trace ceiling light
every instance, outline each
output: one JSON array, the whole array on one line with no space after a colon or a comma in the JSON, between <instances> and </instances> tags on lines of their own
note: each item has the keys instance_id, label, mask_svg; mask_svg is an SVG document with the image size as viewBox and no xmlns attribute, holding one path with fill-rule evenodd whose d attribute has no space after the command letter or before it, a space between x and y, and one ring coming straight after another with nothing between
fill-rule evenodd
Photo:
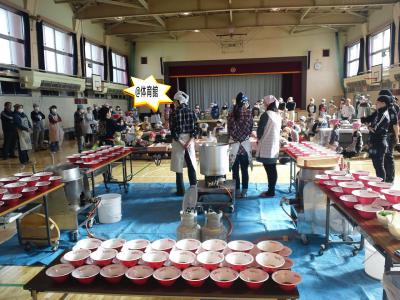
<instances>
[{"instance_id":1,"label":"ceiling light","mask_svg":"<svg viewBox=\"0 0 400 300\"><path fill-rule=\"evenodd\" d=\"M198 33L201 31L197 29L195 30L193 30L193 32Z\"/></svg>"},{"instance_id":2,"label":"ceiling light","mask_svg":"<svg viewBox=\"0 0 400 300\"><path fill-rule=\"evenodd\" d=\"M117 21L121 22L122 21L126 18L124 17L115 17L114 19Z\"/></svg>"},{"instance_id":3,"label":"ceiling light","mask_svg":"<svg viewBox=\"0 0 400 300\"><path fill-rule=\"evenodd\" d=\"M187 16L191 14L190 12L183 12L182 14L183 16Z\"/></svg>"},{"instance_id":4,"label":"ceiling light","mask_svg":"<svg viewBox=\"0 0 400 300\"><path fill-rule=\"evenodd\" d=\"M274 12L281 10L278 8L271 8L270 10Z\"/></svg>"}]
</instances>

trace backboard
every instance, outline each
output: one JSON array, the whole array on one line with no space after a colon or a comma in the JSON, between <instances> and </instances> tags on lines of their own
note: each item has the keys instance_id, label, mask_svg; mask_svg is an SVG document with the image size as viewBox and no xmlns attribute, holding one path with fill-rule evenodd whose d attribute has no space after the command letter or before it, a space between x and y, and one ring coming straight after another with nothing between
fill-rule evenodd
<instances>
[{"instance_id":1,"label":"backboard","mask_svg":"<svg viewBox=\"0 0 400 300\"><path fill-rule=\"evenodd\" d=\"M94 92L101 92L103 91L102 80L101 81L101 76L99 75L92 74L92 88Z\"/></svg>"},{"instance_id":2,"label":"backboard","mask_svg":"<svg viewBox=\"0 0 400 300\"><path fill-rule=\"evenodd\" d=\"M376 85L381 83L382 79L382 68L383 70L382 64L380 64L371 67L371 74L369 74L368 78L366 78L368 86L369 85Z\"/></svg>"}]
</instances>

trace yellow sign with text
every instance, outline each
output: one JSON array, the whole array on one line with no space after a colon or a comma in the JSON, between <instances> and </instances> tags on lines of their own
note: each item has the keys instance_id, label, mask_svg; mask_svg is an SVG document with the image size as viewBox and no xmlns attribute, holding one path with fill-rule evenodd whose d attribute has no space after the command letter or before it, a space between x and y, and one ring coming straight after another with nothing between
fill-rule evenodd
<instances>
[{"instance_id":1,"label":"yellow sign with text","mask_svg":"<svg viewBox=\"0 0 400 300\"><path fill-rule=\"evenodd\" d=\"M144 80L138 78L132 77L131 78L133 85L122 92L134 98L134 107L147 106L155 112L158 110L160 104L170 104L174 102L166 95L171 86L159 83L155 79L153 74Z\"/></svg>"}]
</instances>

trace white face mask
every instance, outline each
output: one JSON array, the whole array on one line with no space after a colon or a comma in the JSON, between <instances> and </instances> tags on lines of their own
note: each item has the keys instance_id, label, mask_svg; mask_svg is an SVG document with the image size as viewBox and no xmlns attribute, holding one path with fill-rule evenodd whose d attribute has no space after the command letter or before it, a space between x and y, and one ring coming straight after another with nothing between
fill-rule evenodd
<instances>
[{"instance_id":1,"label":"white face mask","mask_svg":"<svg viewBox=\"0 0 400 300\"><path fill-rule=\"evenodd\" d=\"M51 109L51 110L52 113L56 113L57 110L55 109Z\"/></svg>"},{"instance_id":2,"label":"white face mask","mask_svg":"<svg viewBox=\"0 0 400 300\"><path fill-rule=\"evenodd\" d=\"M23 113L24 110L21 108L19 109L18 110L19 113Z\"/></svg>"},{"instance_id":3,"label":"white face mask","mask_svg":"<svg viewBox=\"0 0 400 300\"><path fill-rule=\"evenodd\" d=\"M34 109L35 111L39 111L39 107L35 107Z\"/></svg>"}]
</instances>

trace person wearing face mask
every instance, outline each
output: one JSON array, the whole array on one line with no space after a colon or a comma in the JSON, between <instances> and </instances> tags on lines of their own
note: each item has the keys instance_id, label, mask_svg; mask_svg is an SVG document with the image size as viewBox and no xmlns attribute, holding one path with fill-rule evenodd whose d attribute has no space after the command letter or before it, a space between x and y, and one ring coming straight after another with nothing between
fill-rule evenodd
<instances>
[{"instance_id":1,"label":"person wearing face mask","mask_svg":"<svg viewBox=\"0 0 400 300\"><path fill-rule=\"evenodd\" d=\"M85 112L84 108L82 104L79 104L75 113L74 114L74 124L75 136L77 143L78 149L79 154L83 151L84 145L83 123L84 117L84 112Z\"/></svg>"},{"instance_id":2,"label":"person wearing face mask","mask_svg":"<svg viewBox=\"0 0 400 300\"><path fill-rule=\"evenodd\" d=\"M45 132L44 123L45 116L40 110L39 105L35 103L34 105L33 103L33 110L31 113L31 118L33 125L33 149L36 151L43 150L45 149L43 144L44 136L44 130Z\"/></svg>"},{"instance_id":3,"label":"person wearing face mask","mask_svg":"<svg viewBox=\"0 0 400 300\"><path fill-rule=\"evenodd\" d=\"M266 108L266 112L264 112L260 118L259 125L257 129L257 137L258 141L256 154L257 160L262 163L266 171L268 179L268 190L260 194L260 197L266 198L275 196L275 188L278 174L276 166L279 155L280 145L280 132L282 125L282 118L278 110L278 100L272 95L264 96L264 104Z\"/></svg>"},{"instance_id":4,"label":"person wearing face mask","mask_svg":"<svg viewBox=\"0 0 400 300\"><path fill-rule=\"evenodd\" d=\"M6 160L9 158L16 158L15 151L17 139L17 132L15 127L14 118L14 114L12 110L12 102L4 102L4 109L1 113L1 120L3 132L3 138L4 142L3 147L3 159Z\"/></svg>"},{"instance_id":5,"label":"person wearing face mask","mask_svg":"<svg viewBox=\"0 0 400 300\"><path fill-rule=\"evenodd\" d=\"M50 112L48 117L49 123L49 135L50 151L53 153L58 152L62 144L64 136L64 132L62 126L62 120L60 116L59 116L57 112L57 108L54 104L49 108Z\"/></svg>"},{"instance_id":6,"label":"person wearing face mask","mask_svg":"<svg viewBox=\"0 0 400 300\"><path fill-rule=\"evenodd\" d=\"M384 166L385 153L387 152L388 145L387 140L388 132L390 124L390 118L388 108L391 102L390 96L382 95L377 98L376 103L376 110L373 114L368 117L361 118L361 122L368 124L369 134L369 150L368 148L369 155L372 160L376 172L376 176L383 178L384 182L386 179L386 172Z\"/></svg>"},{"instance_id":7,"label":"person wearing face mask","mask_svg":"<svg viewBox=\"0 0 400 300\"><path fill-rule=\"evenodd\" d=\"M114 118L113 120L111 109L105 106L103 106L99 111L98 134L98 139L101 145L114 145L114 135L116 132L120 132L126 129L126 125L125 125L122 120L119 124Z\"/></svg>"},{"instance_id":8,"label":"person wearing face mask","mask_svg":"<svg viewBox=\"0 0 400 300\"><path fill-rule=\"evenodd\" d=\"M25 165L29 163L29 158L28 151L32 149L31 137L30 136L32 126L28 118L23 109L23 105L17 103L14 107L14 121L17 129L18 137L18 141L19 159L21 164Z\"/></svg>"}]
</instances>

